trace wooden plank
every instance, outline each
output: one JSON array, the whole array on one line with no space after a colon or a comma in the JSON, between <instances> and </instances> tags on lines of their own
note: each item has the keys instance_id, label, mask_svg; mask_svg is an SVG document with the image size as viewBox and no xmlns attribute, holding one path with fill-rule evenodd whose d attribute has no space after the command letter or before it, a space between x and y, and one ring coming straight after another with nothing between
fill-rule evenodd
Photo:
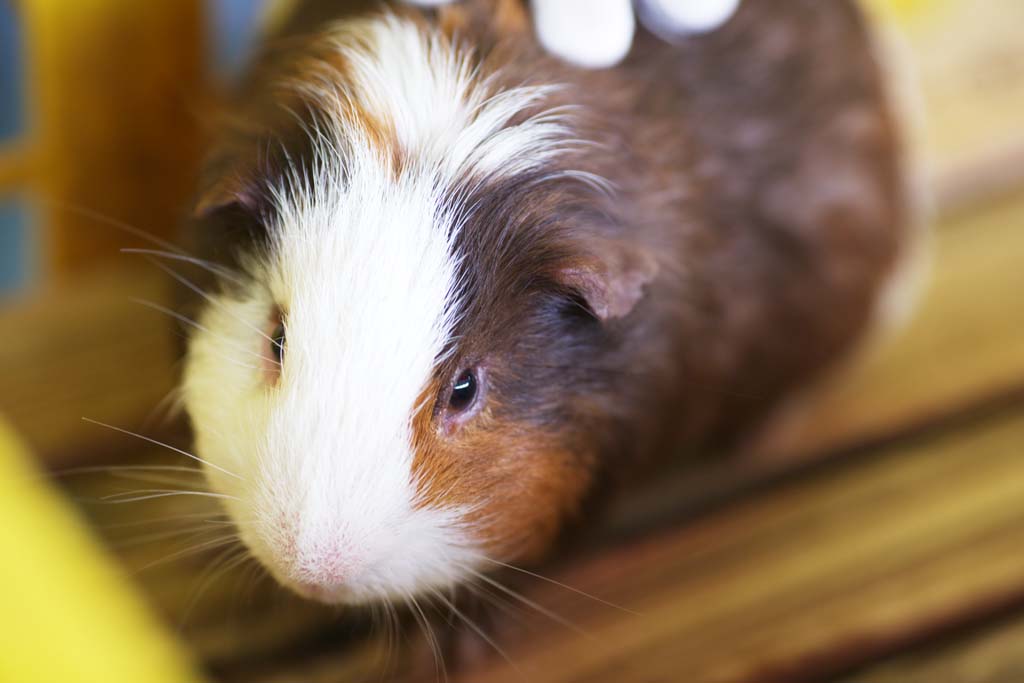
<instances>
[{"instance_id":1,"label":"wooden plank","mask_svg":"<svg viewBox=\"0 0 1024 683\"><path fill-rule=\"evenodd\" d=\"M18 5L24 19L29 89L29 118L38 152L37 190L44 201L43 223L48 231L46 259L50 274L60 278L110 262L129 238L106 228L87 214L92 212L141 228L155 235L169 236L177 229L192 188L198 155L203 75L203 17L200 0L24 0Z\"/></svg>"},{"instance_id":2,"label":"wooden plank","mask_svg":"<svg viewBox=\"0 0 1024 683\"><path fill-rule=\"evenodd\" d=\"M932 645L895 658L891 661L870 667L842 679L836 683L933 683L937 682L990 683L1010 683L1024 680L1024 615L1012 619L999 621L993 626L952 641L945 639Z\"/></svg>"}]
</instances>

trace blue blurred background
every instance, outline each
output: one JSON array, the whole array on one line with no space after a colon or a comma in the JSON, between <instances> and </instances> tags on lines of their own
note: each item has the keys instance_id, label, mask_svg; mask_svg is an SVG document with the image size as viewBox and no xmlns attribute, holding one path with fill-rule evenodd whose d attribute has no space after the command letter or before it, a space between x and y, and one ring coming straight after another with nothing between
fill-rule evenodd
<instances>
[{"instance_id":1,"label":"blue blurred background","mask_svg":"<svg viewBox=\"0 0 1024 683\"><path fill-rule=\"evenodd\" d=\"M0 0L0 147L12 143L18 136L24 125L23 100L23 75L20 36L10 0ZM28 280L29 264L34 261L29 230L27 225L28 213L24 204L18 197L0 194L0 291L8 290Z\"/></svg>"}]
</instances>

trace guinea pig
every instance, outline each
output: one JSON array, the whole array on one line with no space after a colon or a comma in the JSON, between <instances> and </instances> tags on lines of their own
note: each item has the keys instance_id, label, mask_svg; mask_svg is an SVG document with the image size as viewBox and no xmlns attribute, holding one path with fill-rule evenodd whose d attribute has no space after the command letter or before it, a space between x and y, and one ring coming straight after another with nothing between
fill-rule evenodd
<instances>
[{"instance_id":1,"label":"guinea pig","mask_svg":"<svg viewBox=\"0 0 1024 683\"><path fill-rule=\"evenodd\" d=\"M330 604L364 604L423 595L460 584L503 563L536 563L575 524L594 497L637 472L695 449L730 443L851 349L871 323L907 240L910 219L900 138L866 21L851 0L748 2L718 32L672 44L640 31L626 60L610 69L586 70L558 61L539 46L519 1L471 0L431 11L368 1L300 0L290 20L267 43L242 83L212 147L192 229L203 255L229 268L206 296L187 354L182 392L211 490L220 493L244 543L281 584L304 596Z\"/></svg>"}]
</instances>

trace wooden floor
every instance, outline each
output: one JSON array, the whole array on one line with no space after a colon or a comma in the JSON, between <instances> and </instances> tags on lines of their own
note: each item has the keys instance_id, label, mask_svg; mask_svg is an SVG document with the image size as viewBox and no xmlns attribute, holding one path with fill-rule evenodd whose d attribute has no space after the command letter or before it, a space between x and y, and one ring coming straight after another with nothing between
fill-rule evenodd
<instances>
[{"instance_id":1,"label":"wooden floor","mask_svg":"<svg viewBox=\"0 0 1024 683\"><path fill-rule=\"evenodd\" d=\"M1024 124L1007 113L1024 100L1024 76L1012 88L925 73L926 93L943 129L961 132L936 141L940 218L934 232L932 278L917 314L900 336L874 345L738 455L683 469L616 506L601 535L564 561L540 569L544 579L511 572L480 589L501 605L481 626L490 640L466 666L447 671L451 683L1024 683L1024 151ZM0 348L6 383L0 405L53 470L91 523L171 628L178 630L214 680L229 683L425 682L442 680L415 624L397 638L368 627L366 615L341 613L305 603L278 590L204 522L217 511L167 498L115 505L101 499L142 489L200 485L188 474L149 475L67 470L70 465L183 462L168 451L80 420L83 415L187 447L187 437L174 422L163 423L153 409L173 386L176 353L172 321L129 301L129 297L166 301L163 283L153 269L126 269L0 312L0 327L17 331ZM1024 75L1024 50L1009 53L1011 30L986 32L993 50ZM986 59L962 57L968 75L983 72ZM943 31L933 24L923 38L942 46ZM972 98L953 98L950 84L972 92ZM438 621L460 619L426 607ZM1017 0L997 1L1019 13Z\"/></svg>"}]
</instances>

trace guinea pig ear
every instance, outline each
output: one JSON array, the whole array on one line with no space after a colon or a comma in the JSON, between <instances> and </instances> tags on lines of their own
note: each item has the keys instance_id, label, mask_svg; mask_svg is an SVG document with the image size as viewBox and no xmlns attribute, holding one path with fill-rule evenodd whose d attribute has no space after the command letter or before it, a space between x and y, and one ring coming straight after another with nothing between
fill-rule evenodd
<instances>
[{"instance_id":1,"label":"guinea pig ear","mask_svg":"<svg viewBox=\"0 0 1024 683\"><path fill-rule=\"evenodd\" d=\"M595 240L588 240L587 253L583 258L559 270L557 277L559 283L577 292L583 297L591 311L602 321L625 317L643 297L645 288L657 275L659 268L657 261L648 249L617 239L599 238Z\"/></svg>"},{"instance_id":2,"label":"guinea pig ear","mask_svg":"<svg viewBox=\"0 0 1024 683\"><path fill-rule=\"evenodd\" d=\"M231 173L221 177L200 194L193 210L193 217L197 219L208 218L225 209L233 208L251 212L255 212L257 208L257 195L251 182L243 175L236 173Z\"/></svg>"}]
</instances>

